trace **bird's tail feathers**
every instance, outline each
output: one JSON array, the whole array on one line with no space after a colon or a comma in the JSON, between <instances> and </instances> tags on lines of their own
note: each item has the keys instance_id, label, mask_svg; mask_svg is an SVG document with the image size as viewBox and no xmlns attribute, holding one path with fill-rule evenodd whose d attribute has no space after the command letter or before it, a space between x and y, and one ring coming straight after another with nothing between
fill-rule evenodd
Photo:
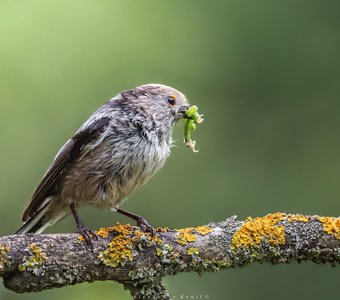
<instances>
[{"instance_id":1,"label":"bird's tail feathers","mask_svg":"<svg viewBox=\"0 0 340 300\"><path fill-rule=\"evenodd\" d=\"M51 225L51 219L47 217L47 213L50 209L52 202L49 201L34 214L28 221L24 223L20 229L16 232L16 234L35 233L40 233L44 231L47 227Z\"/></svg>"}]
</instances>

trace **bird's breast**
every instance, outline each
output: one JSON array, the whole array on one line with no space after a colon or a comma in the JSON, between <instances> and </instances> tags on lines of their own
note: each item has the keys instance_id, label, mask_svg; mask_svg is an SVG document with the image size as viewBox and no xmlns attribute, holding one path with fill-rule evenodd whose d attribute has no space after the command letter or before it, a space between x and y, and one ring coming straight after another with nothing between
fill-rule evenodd
<instances>
[{"instance_id":1,"label":"bird's breast","mask_svg":"<svg viewBox=\"0 0 340 300\"><path fill-rule=\"evenodd\" d=\"M117 205L144 184L163 166L170 153L170 145L163 136L161 141L155 134L154 138L149 136L145 137L138 135L131 135L121 139L109 139L94 149L90 151L83 157L79 159L69 171L63 185L63 189L64 197L71 197L76 202L81 203L86 202L97 206L110 208Z\"/></svg>"}]
</instances>

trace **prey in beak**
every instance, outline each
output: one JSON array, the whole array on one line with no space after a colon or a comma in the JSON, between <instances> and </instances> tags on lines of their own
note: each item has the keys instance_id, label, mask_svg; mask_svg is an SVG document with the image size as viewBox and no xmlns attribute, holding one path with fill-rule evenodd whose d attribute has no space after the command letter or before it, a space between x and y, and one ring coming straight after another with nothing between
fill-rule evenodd
<instances>
[{"instance_id":1,"label":"prey in beak","mask_svg":"<svg viewBox=\"0 0 340 300\"><path fill-rule=\"evenodd\" d=\"M191 137L191 132L195 130L196 129L196 125L202 123L204 120L202 115L198 113L198 107L194 105L189 107L188 108L185 112L185 117L184 115L185 120L184 135L184 141L187 147L193 151L195 153L199 151L195 149L196 143L196 141L192 140Z\"/></svg>"}]
</instances>

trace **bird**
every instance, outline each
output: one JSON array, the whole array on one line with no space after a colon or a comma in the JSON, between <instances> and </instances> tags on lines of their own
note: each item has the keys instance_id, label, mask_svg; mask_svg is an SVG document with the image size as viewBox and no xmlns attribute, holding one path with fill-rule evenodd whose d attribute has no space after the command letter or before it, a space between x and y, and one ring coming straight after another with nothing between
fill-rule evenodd
<instances>
[{"instance_id":1,"label":"bird","mask_svg":"<svg viewBox=\"0 0 340 300\"><path fill-rule=\"evenodd\" d=\"M156 230L142 217L118 207L129 195L133 193L144 184L158 171L162 168L170 153L173 142L172 133L174 126L179 120L187 118L186 112L190 105L185 95L174 88L161 84L146 84L119 93L99 107L64 145L60 149L31 196L24 210L22 217L23 225L15 234L36 233L41 233L48 227L54 225L72 213L77 226L77 232L81 234L87 243L92 245L91 237L98 238L80 219L77 213L78 206L90 205L122 214L136 221L137 225L144 231L148 231L154 234Z\"/></svg>"}]
</instances>

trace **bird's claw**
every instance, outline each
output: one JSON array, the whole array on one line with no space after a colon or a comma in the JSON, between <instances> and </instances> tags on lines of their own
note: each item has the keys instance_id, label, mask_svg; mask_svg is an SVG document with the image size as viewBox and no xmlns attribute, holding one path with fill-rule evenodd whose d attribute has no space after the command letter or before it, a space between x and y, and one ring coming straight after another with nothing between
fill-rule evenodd
<instances>
[{"instance_id":1,"label":"bird's claw","mask_svg":"<svg viewBox=\"0 0 340 300\"><path fill-rule=\"evenodd\" d=\"M139 217L137 220L137 226L144 232L150 232L151 236L152 236L156 235L156 231L155 230L143 217Z\"/></svg>"},{"instance_id":2,"label":"bird's claw","mask_svg":"<svg viewBox=\"0 0 340 300\"><path fill-rule=\"evenodd\" d=\"M92 231L87 227L84 224L80 223L79 225L78 223L77 233L79 233L84 238L86 243L93 248L92 237L94 240L98 240L98 236Z\"/></svg>"}]
</instances>

